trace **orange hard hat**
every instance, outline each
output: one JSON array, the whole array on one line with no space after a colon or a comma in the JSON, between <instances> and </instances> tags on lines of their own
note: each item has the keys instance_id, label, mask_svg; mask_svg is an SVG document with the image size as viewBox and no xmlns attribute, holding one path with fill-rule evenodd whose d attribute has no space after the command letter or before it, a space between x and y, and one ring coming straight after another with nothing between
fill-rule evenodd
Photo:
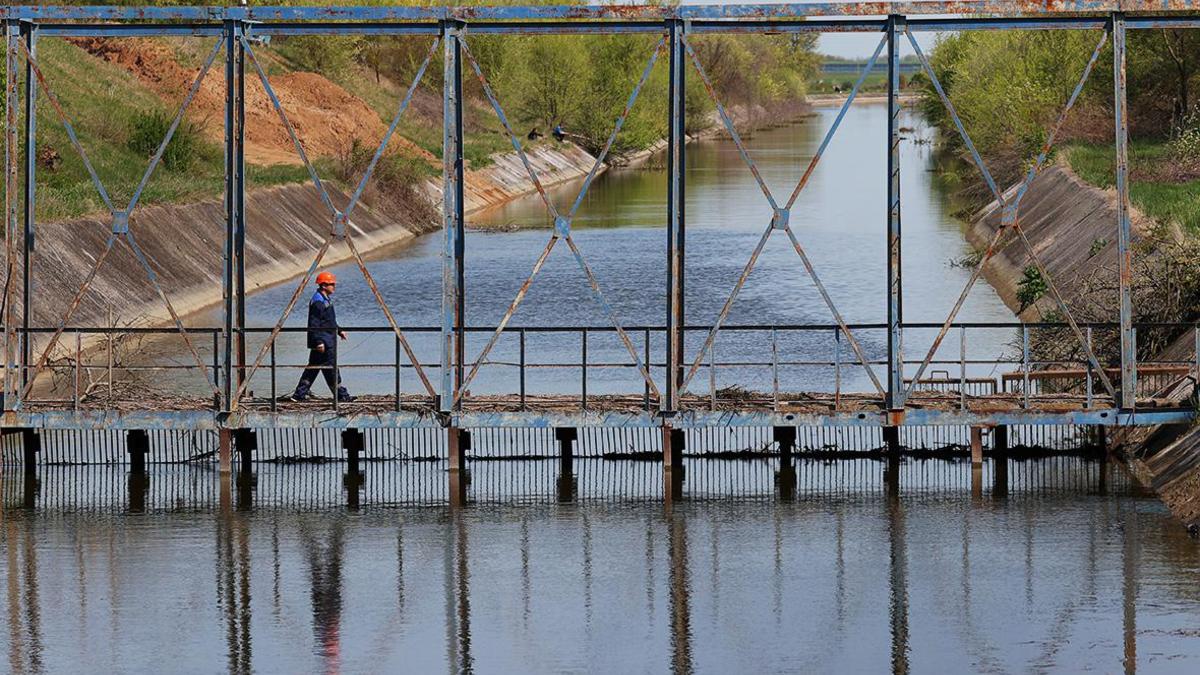
<instances>
[{"instance_id":1,"label":"orange hard hat","mask_svg":"<svg viewBox=\"0 0 1200 675\"><path fill-rule=\"evenodd\" d=\"M317 285L332 284L336 283L336 277L333 273L327 272L322 272L317 275L316 280Z\"/></svg>"}]
</instances>

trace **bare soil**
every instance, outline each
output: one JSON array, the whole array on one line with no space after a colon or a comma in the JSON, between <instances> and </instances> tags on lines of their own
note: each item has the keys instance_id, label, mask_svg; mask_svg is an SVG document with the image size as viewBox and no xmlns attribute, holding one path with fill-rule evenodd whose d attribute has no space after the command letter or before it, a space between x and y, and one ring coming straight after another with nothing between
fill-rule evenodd
<instances>
[{"instance_id":1,"label":"bare soil","mask_svg":"<svg viewBox=\"0 0 1200 675\"><path fill-rule=\"evenodd\" d=\"M365 102L318 73L292 72L270 76L270 83L309 157L336 156L344 152L356 138L366 147L376 147L386 132L386 125ZM71 42L93 55L125 68L161 96L171 107L180 105L200 70L180 65L169 46L150 38L122 39L80 38ZM301 160L278 114L251 64L246 65L245 133L247 161L258 164L300 164ZM202 124L206 135L215 142L222 143L224 134L225 84L222 70L218 62L207 73L189 109L189 118ZM433 158L431 154L397 134L391 141L390 150L428 160ZM257 56L267 69L267 54Z\"/></svg>"}]
</instances>

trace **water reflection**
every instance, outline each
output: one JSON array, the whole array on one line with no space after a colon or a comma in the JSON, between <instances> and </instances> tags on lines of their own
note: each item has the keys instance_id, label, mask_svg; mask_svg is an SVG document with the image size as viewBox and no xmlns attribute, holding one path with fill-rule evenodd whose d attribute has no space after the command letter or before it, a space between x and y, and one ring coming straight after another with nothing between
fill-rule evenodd
<instances>
[{"instance_id":1,"label":"water reflection","mask_svg":"<svg viewBox=\"0 0 1200 675\"><path fill-rule=\"evenodd\" d=\"M1152 500L1141 499L1112 479L1106 496L1091 487L1059 492L1016 491L974 499L962 488L925 492L907 474L899 492L822 495L799 491L792 502L676 501L671 503L559 504L432 509L333 508L311 513L261 498L249 512L223 507L162 511L150 492L144 513L39 506L31 511L6 498L3 503L6 669L15 672L78 670L80 662L136 672L169 662L184 670L328 672L375 670L542 672L566 670L708 672L783 670L1125 670L1168 663L1185 671L1200 664L1200 649L1190 637L1200 602L1194 583L1200 552ZM44 484L55 495L62 473ZM171 480L160 472L151 485Z\"/></svg>"}]
</instances>

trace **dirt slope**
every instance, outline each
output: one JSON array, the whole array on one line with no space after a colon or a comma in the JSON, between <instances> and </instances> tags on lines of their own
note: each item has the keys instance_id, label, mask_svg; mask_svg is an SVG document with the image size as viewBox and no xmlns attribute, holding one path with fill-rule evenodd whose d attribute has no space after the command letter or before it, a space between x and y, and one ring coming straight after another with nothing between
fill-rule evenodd
<instances>
[{"instance_id":1,"label":"dirt slope","mask_svg":"<svg viewBox=\"0 0 1200 675\"><path fill-rule=\"evenodd\" d=\"M347 149L356 137L366 147L375 147L386 132L386 125L367 104L338 85L315 73L293 72L270 76L270 82L310 159L321 156L335 156ZM159 41L147 38L126 39L80 38L71 41L93 55L124 67L161 96L168 107L175 108L182 102L200 69L181 66L169 47ZM248 63L246 69L246 159L255 164L299 164L300 159L254 68ZM204 123L205 132L213 142L223 143L225 102L222 57L218 56L217 61L210 69L189 109L189 118ZM432 155L397 134L391 142L390 150L431 160ZM258 57L267 69L265 53Z\"/></svg>"}]
</instances>

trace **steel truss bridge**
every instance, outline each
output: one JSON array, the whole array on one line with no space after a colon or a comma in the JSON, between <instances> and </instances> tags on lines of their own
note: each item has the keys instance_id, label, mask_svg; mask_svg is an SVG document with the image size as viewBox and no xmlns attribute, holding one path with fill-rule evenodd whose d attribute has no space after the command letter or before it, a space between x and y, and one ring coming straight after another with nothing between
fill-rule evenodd
<instances>
[{"instance_id":1,"label":"steel truss bridge","mask_svg":"<svg viewBox=\"0 0 1200 675\"><path fill-rule=\"evenodd\" d=\"M1126 36L1130 30L1200 27L1200 10L1194 2L1134 0L962 1L958 2L824 3L790 5L495 7L7 7L1 10L7 44L3 421L5 429L75 428L240 430L269 427L333 427L432 426L450 429L451 448L459 446L458 430L473 427L663 427L665 440L678 429L704 426L897 425L1148 425L1191 421L1193 408L1157 402L1156 395L1200 371L1198 363L1138 363L1132 301L1126 91ZM643 72L573 203L565 208L551 200L472 49L473 35L596 34L656 35ZM943 323L906 324L903 309L898 49L911 44L1003 213L1002 224ZM778 195L766 185L691 42L707 34L777 34L854 31L879 35L878 45L792 193ZM38 39L86 36L206 36L216 40L128 203L111 199L38 57ZM256 53L264 37L293 35L395 35L429 40L429 48L367 170L347 203L335 206ZM1020 201L1049 156L1058 130L1109 43L1112 48L1116 174L1119 214L1112 225L1120 260L1116 323L1078 323L1020 226ZM1100 39L1022 183L1011 191L997 185L914 36L919 33L1013 29L1092 30ZM443 73L444 244L441 275L442 313L440 326L400 326L353 240L352 216L379 159L383 156L417 87L441 54ZM805 248L792 209L875 62L889 64L887 151L887 212L880 211L879 236L887 241L887 322L864 325L846 323ZM627 326L572 236L572 220L658 60L668 67L667 211L662 276L668 308L662 325ZM224 325L186 328L129 221L206 73L224 66ZM532 271L496 326L468 326L464 317L465 269L463 118L464 77L476 78L554 222ZM77 310L114 248L127 246L173 320L166 328L119 329L181 336L192 358L187 371L204 382L208 393L156 406L79 393L80 371L103 367L78 358L73 368L74 391L64 396L40 396L35 384L60 366L52 357L117 329L73 323ZM396 360L374 366L394 372L394 391L352 403L286 404L275 401L276 339L332 245L347 245L388 323L350 329L394 336ZM245 96L246 79L259 79L328 211L328 232L275 326L250 326L246 322ZM735 252L748 260L713 325L686 325L684 309L686 242L684 104L685 78L700 78L772 213L754 250ZM41 97L64 127L110 215L106 242L57 323L31 326L30 301L36 294L37 102ZM1064 319L1056 324L1011 324L1024 339L1023 357L1000 364L1007 374L980 383L968 373L967 334L993 326L955 321L980 273L1009 236L1023 242ZM729 311L771 236L786 237L830 313L828 325L725 326ZM607 323L566 328L516 328L509 323L555 247L568 248ZM525 348L526 337L542 331L580 345L580 394L552 396L527 393L525 372L539 366ZM718 334L755 332L771 344L771 354L755 364L716 359L714 347ZM1054 329L1086 356L1075 363L1039 363L1029 355L1030 333ZM736 366L765 368L772 384L723 398L715 383L717 370ZM800 362L778 353L780 335L805 332L823 335L832 357ZM588 368L623 368L637 379L625 392L588 393ZM472 396L470 389L483 366L511 368L516 380L501 394ZM1092 331L1119 332L1120 363L1102 363L1093 349ZM917 359L902 353L903 335L916 329L937 335ZM819 392L779 373L800 365L824 369ZM623 358L589 363L588 338L612 340ZM410 337L437 336L438 353L420 357ZM492 349L517 342L520 361L498 364ZM853 370L868 384L866 391L843 391L841 374ZM869 354L860 337L872 331L887 335L881 353ZM272 397L250 395L252 379L262 393L268 372ZM942 346L960 354L946 360Z\"/></svg>"}]
</instances>

